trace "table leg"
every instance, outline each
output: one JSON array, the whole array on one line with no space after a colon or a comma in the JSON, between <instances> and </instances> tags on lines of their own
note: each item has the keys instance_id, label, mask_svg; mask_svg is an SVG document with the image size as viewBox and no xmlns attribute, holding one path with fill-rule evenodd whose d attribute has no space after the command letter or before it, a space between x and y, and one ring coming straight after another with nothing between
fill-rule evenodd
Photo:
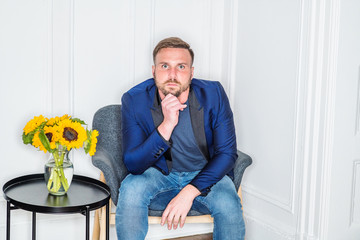
<instances>
[{"instance_id":1,"label":"table leg","mask_svg":"<svg viewBox=\"0 0 360 240\"><path fill-rule=\"evenodd\" d=\"M33 212L32 217L32 240L35 240L36 238L36 212Z\"/></svg>"},{"instance_id":2,"label":"table leg","mask_svg":"<svg viewBox=\"0 0 360 240\"><path fill-rule=\"evenodd\" d=\"M6 239L9 240L10 240L10 212L11 214L10 209L10 201L7 201L7 215L6 230Z\"/></svg>"},{"instance_id":3,"label":"table leg","mask_svg":"<svg viewBox=\"0 0 360 240\"><path fill-rule=\"evenodd\" d=\"M106 240L109 240L109 212L110 210L109 201L106 205Z\"/></svg>"},{"instance_id":4,"label":"table leg","mask_svg":"<svg viewBox=\"0 0 360 240\"><path fill-rule=\"evenodd\" d=\"M90 223L89 222L90 216L89 216L90 214L89 207L86 207L86 240L89 240L89 227Z\"/></svg>"}]
</instances>

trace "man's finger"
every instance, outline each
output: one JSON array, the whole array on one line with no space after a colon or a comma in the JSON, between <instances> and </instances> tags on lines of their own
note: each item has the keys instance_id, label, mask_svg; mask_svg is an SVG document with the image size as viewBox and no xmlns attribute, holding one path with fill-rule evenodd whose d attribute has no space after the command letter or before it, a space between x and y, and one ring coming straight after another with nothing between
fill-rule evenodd
<instances>
[{"instance_id":1,"label":"man's finger","mask_svg":"<svg viewBox=\"0 0 360 240\"><path fill-rule=\"evenodd\" d=\"M162 227L164 225L166 220L168 216L169 211L168 208L166 208L163 213L162 215L161 222Z\"/></svg>"},{"instance_id":2,"label":"man's finger","mask_svg":"<svg viewBox=\"0 0 360 240\"><path fill-rule=\"evenodd\" d=\"M168 94L162 101L162 103L165 103L178 100L174 95Z\"/></svg>"},{"instance_id":3,"label":"man's finger","mask_svg":"<svg viewBox=\"0 0 360 240\"><path fill-rule=\"evenodd\" d=\"M162 104L163 107L167 107L167 108L175 106L178 106L178 108L184 108L188 105L184 104L183 104L176 98L172 99L168 99L166 100L164 99L161 104Z\"/></svg>"},{"instance_id":4,"label":"man's finger","mask_svg":"<svg viewBox=\"0 0 360 240\"><path fill-rule=\"evenodd\" d=\"M182 109L187 107L187 105L183 104L181 104L177 97L173 96L175 95L169 94L162 100L162 104L167 105L172 103L176 103L180 104L180 105Z\"/></svg>"},{"instance_id":5,"label":"man's finger","mask_svg":"<svg viewBox=\"0 0 360 240\"><path fill-rule=\"evenodd\" d=\"M179 223L180 217L180 216L175 215L173 221L174 230L177 229Z\"/></svg>"},{"instance_id":6,"label":"man's finger","mask_svg":"<svg viewBox=\"0 0 360 240\"><path fill-rule=\"evenodd\" d=\"M188 106L186 104L182 104L180 110L182 111Z\"/></svg>"},{"instance_id":7,"label":"man's finger","mask_svg":"<svg viewBox=\"0 0 360 240\"><path fill-rule=\"evenodd\" d=\"M186 220L186 216L183 216L183 214L180 218L180 228L183 228L184 225Z\"/></svg>"},{"instance_id":8,"label":"man's finger","mask_svg":"<svg viewBox=\"0 0 360 240\"><path fill-rule=\"evenodd\" d=\"M170 214L169 215L167 219L168 229L169 230L171 230L174 217L174 215Z\"/></svg>"}]
</instances>

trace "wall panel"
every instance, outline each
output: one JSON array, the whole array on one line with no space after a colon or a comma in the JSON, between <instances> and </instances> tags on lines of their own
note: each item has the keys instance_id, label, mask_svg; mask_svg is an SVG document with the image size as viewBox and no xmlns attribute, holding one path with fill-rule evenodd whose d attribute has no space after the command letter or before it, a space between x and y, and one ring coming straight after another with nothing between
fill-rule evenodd
<instances>
[{"instance_id":1,"label":"wall panel","mask_svg":"<svg viewBox=\"0 0 360 240\"><path fill-rule=\"evenodd\" d=\"M297 108L301 103L302 99L298 99L298 64L300 57L298 52L300 6L299 2L286 2L281 1L276 4L259 1L255 2L240 2L239 7L238 60L237 82L234 87L238 91L235 95L237 124L237 133L240 146L253 155L255 161L245 180L252 179L243 183L244 191L261 198L267 199L280 207L291 211L294 191L293 186L295 175L295 145L297 137L296 121L302 116L297 116ZM286 36L280 34L286 32ZM261 175L261 178L255 177Z\"/></svg>"},{"instance_id":2,"label":"wall panel","mask_svg":"<svg viewBox=\"0 0 360 240\"><path fill-rule=\"evenodd\" d=\"M47 44L47 6L46 2L40 0L31 2L25 1L0 1L0 104L2 132L0 140L3 167L0 170L0 183L3 183L10 178L22 173L34 171L42 165L43 156L30 147L22 145L22 130L27 122L35 116L42 114L47 114L48 104L47 100L49 95L48 91L47 66L47 55L48 51Z\"/></svg>"}]
</instances>

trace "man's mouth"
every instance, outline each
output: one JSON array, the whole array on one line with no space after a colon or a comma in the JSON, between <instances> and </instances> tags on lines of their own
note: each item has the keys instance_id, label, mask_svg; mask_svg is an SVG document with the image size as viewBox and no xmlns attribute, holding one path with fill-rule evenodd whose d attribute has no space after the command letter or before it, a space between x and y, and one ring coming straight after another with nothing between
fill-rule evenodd
<instances>
[{"instance_id":1,"label":"man's mouth","mask_svg":"<svg viewBox=\"0 0 360 240\"><path fill-rule=\"evenodd\" d=\"M177 87L178 85L179 84L175 83L171 82L173 83L167 83L166 86L171 87Z\"/></svg>"}]
</instances>

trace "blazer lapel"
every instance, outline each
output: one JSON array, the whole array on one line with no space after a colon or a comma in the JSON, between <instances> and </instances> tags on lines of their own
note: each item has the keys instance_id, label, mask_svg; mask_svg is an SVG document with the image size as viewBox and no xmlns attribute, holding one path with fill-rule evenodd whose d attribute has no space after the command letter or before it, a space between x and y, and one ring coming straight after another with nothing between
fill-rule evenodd
<instances>
[{"instance_id":1,"label":"blazer lapel","mask_svg":"<svg viewBox=\"0 0 360 240\"><path fill-rule=\"evenodd\" d=\"M188 100L191 119L192 126L194 135L195 138L199 148L205 158L208 160L210 159L208 150L207 145L205 132L204 127L204 110L202 106L199 103L196 97L195 92L191 89L190 88L189 98Z\"/></svg>"},{"instance_id":2,"label":"blazer lapel","mask_svg":"<svg viewBox=\"0 0 360 240\"><path fill-rule=\"evenodd\" d=\"M160 124L161 124L163 120L163 116L161 108L161 103L159 95L157 91L155 91L155 94L153 104L151 108L151 110L152 118L156 129Z\"/></svg>"}]
</instances>

